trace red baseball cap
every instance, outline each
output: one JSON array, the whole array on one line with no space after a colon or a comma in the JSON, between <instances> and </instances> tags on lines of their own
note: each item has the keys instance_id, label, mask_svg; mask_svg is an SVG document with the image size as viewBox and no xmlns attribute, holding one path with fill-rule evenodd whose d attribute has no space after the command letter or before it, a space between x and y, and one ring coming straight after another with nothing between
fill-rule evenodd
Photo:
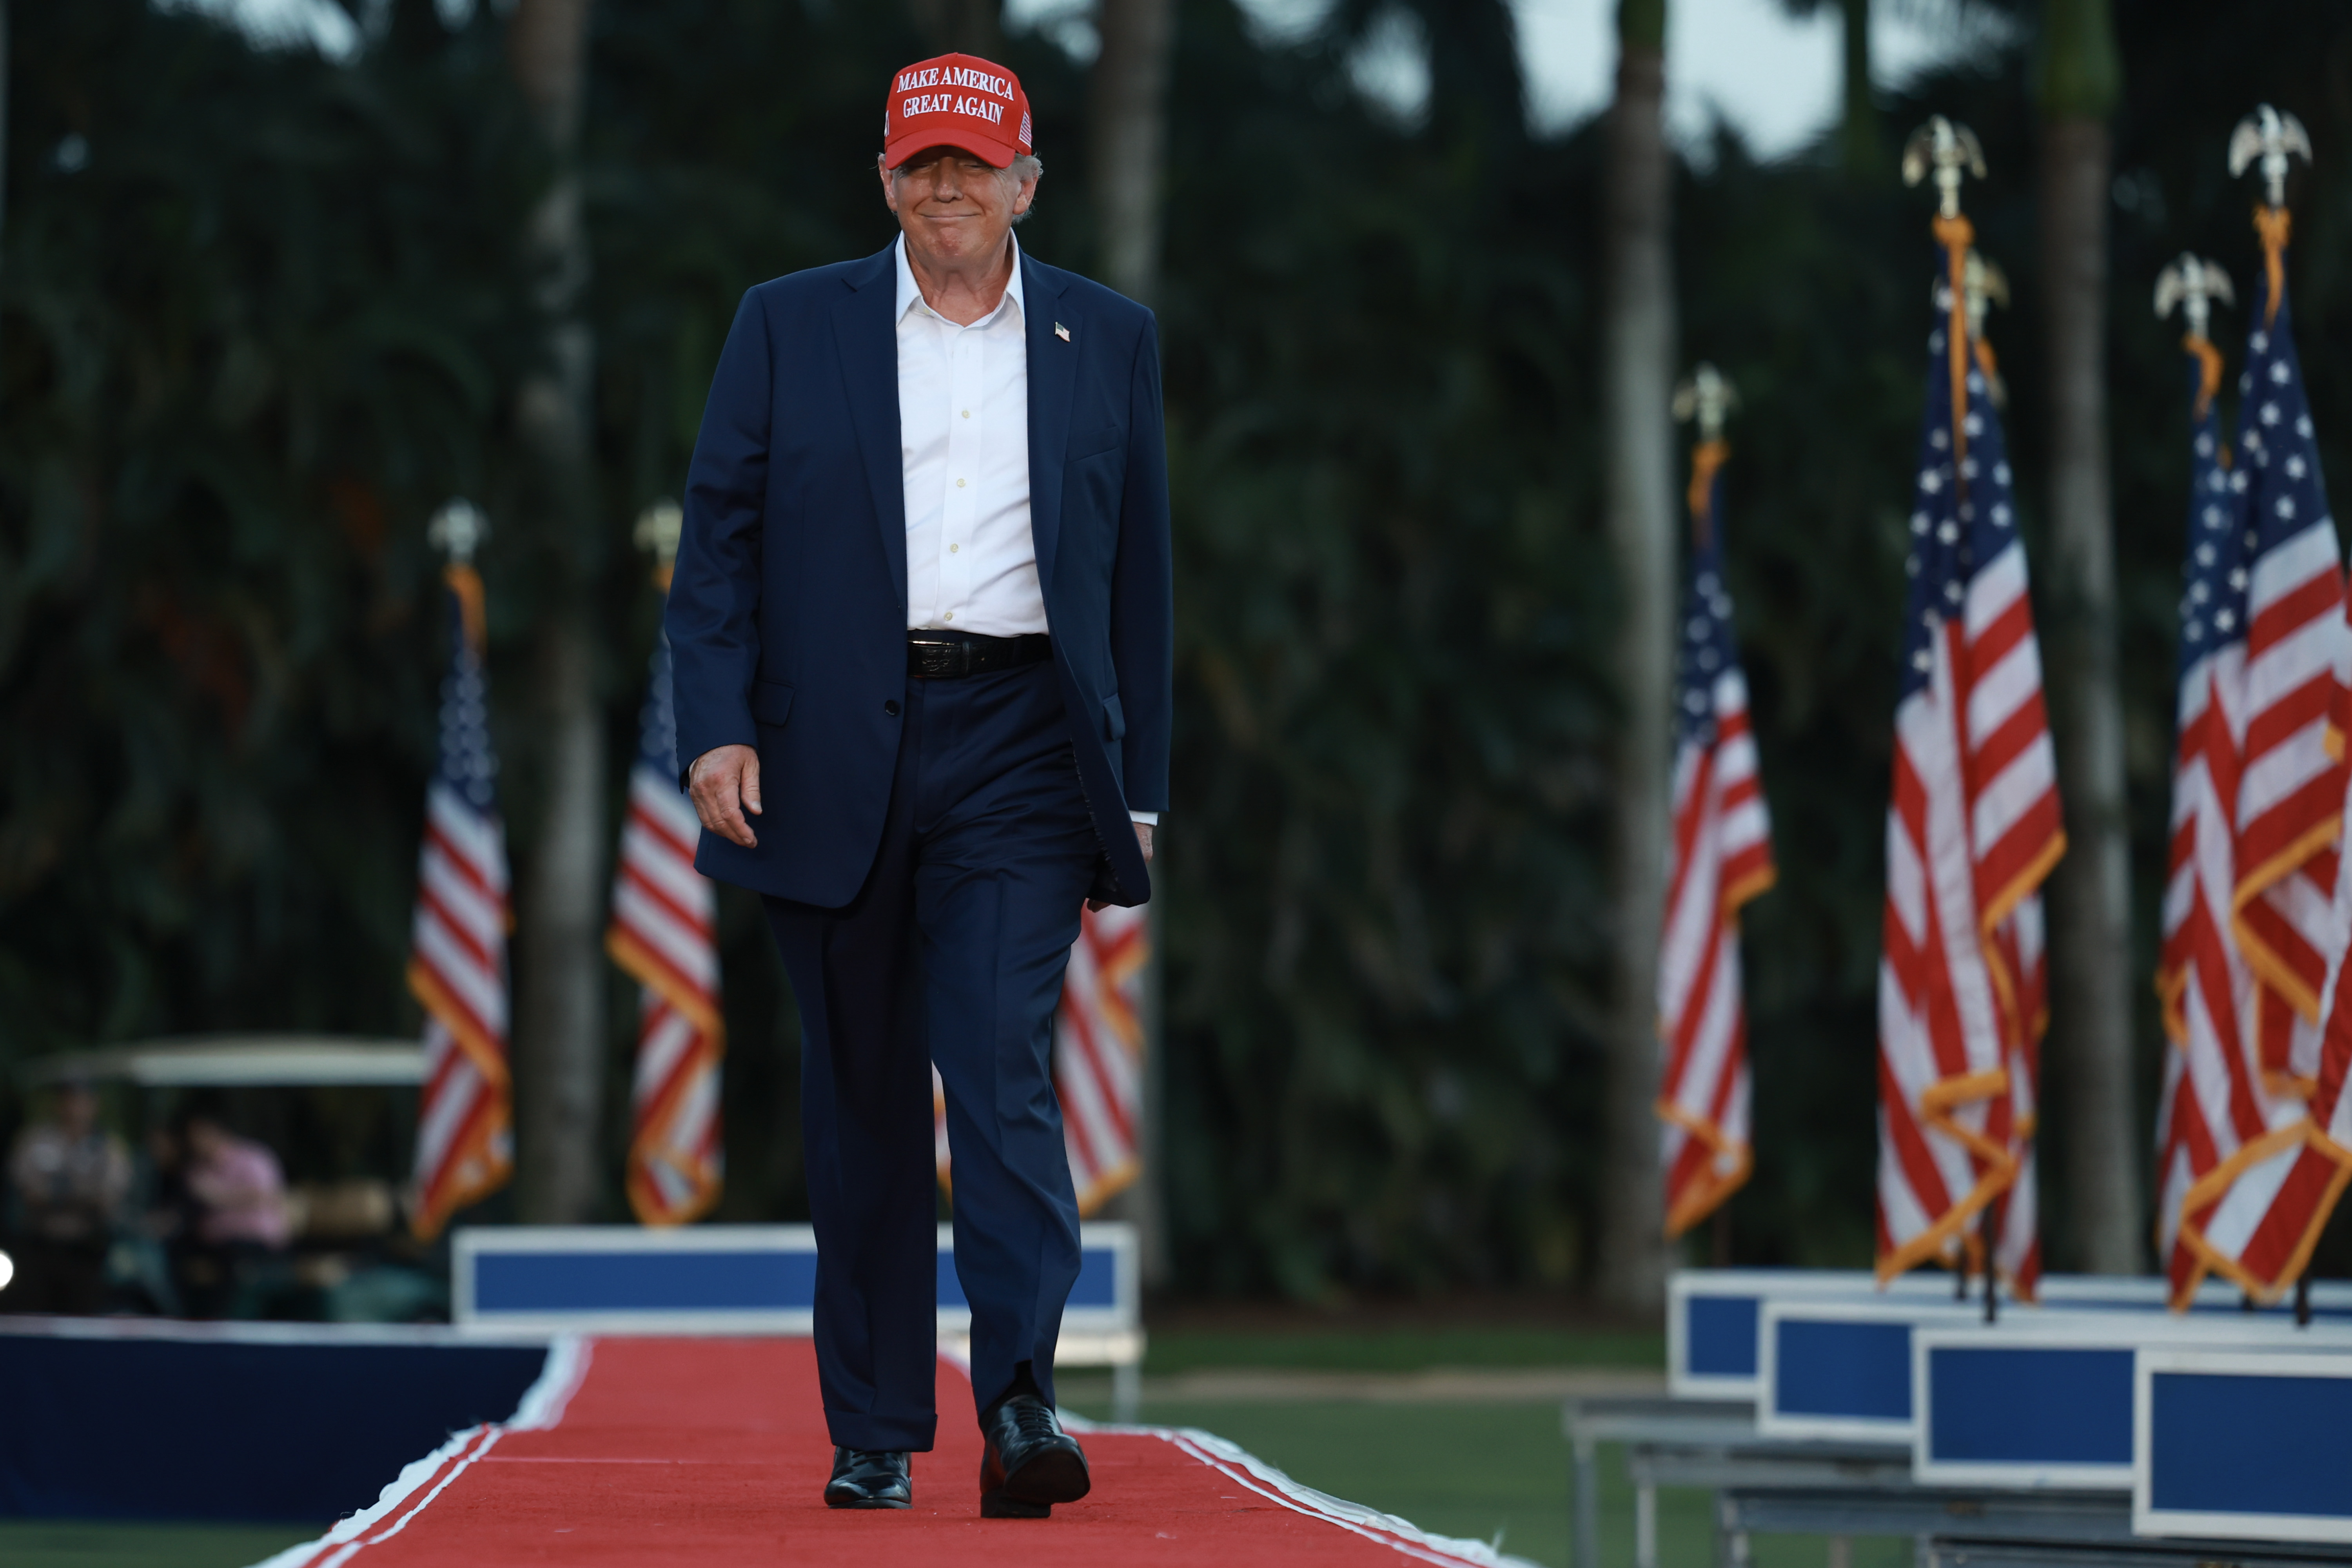
<instances>
[{"instance_id":1,"label":"red baseball cap","mask_svg":"<svg viewBox=\"0 0 2352 1568\"><path fill-rule=\"evenodd\" d=\"M919 151L943 145L965 149L1001 169L1032 152L1032 129L1029 102L1016 77L1003 67L971 55L948 54L912 65L895 74L886 107L884 165L895 170Z\"/></svg>"}]
</instances>

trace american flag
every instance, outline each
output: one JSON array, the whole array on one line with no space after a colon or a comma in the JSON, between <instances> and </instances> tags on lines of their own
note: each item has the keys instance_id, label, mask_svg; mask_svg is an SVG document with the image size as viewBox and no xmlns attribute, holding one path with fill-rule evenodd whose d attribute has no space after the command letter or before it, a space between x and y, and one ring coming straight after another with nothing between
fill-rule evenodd
<instances>
[{"instance_id":1,"label":"american flag","mask_svg":"<svg viewBox=\"0 0 2352 1568\"><path fill-rule=\"evenodd\" d=\"M2227 586L2242 587L2244 622L2242 760L2234 799L2233 932L2242 963L2240 1038L2191 1015L2179 1069L2168 1072L2162 1220L2177 1302L2184 1302L2208 1272L2219 1272L2258 1299L2275 1298L2302 1270L2352 1159L2326 1130L2342 1107L2315 1100L2344 1025L2327 994L2339 984L2352 900L2339 850L2347 797L2342 748L2348 636L2340 562L2283 289L2284 223L2265 231L2272 265L2242 377L2234 542L2244 553ZM2215 637L2184 614L2183 639Z\"/></svg>"},{"instance_id":2,"label":"american flag","mask_svg":"<svg viewBox=\"0 0 2352 1568\"><path fill-rule=\"evenodd\" d=\"M2168 1042L2158 1126L2158 1245L2178 1303L2186 1304L2206 1269L2181 1237L2179 1221L2186 1195L2200 1181L2267 1131L2274 1111L2250 1031L2253 986L2234 937L2232 901L2236 887L2234 820L2244 734L2248 533L2243 520L2245 473L2229 469L2212 396L2220 378L2219 355L2194 337L2190 349L2192 481L2180 616L2176 758L2158 987Z\"/></svg>"},{"instance_id":3,"label":"american flag","mask_svg":"<svg viewBox=\"0 0 2352 1568\"><path fill-rule=\"evenodd\" d=\"M1082 1214L1092 1214L1139 1174L1143 1056L1141 990L1150 952L1146 911L1113 906L1081 912L1081 933L1073 947L1055 1026L1054 1075L1077 1205ZM933 1068L935 1163L941 1186L951 1190L951 1166L943 1085Z\"/></svg>"},{"instance_id":4,"label":"american flag","mask_svg":"<svg viewBox=\"0 0 2352 1568\"><path fill-rule=\"evenodd\" d=\"M2347 1076L2352 1076L2352 986L2346 985L2346 945L2339 940L2323 992L2323 1023L2317 1068L2305 1115L2249 1147L2252 1158L2242 1164L2218 1202L2193 1221L2192 1246L2200 1258L2262 1300L2275 1300L2303 1273L2343 1191L2352 1181L2352 1095L2347 1095ZM2352 911L2352 862L2342 862L2333 894L2339 939L2347 911Z\"/></svg>"},{"instance_id":5,"label":"american flag","mask_svg":"<svg viewBox=\"0 0 2352 1568\"><path fill-rule=\"evenodd\" d=\"M505 950L509 917L508 868L495 792L496 762L488 728L483 586L472 566L458 563L446 570L452 605L452 653L442 692L438 765L428 789L407 983L425 1011L425 1064L414 1171L411 1226L421 1238L437 1235L454 1212L504 1184L512 1164L508 1047L509 991Z\"/></svg>"},{"instance_id":6,"label":"american flag","mask_svg":"<svg viewBox=\"0 0 2352 1568\"><path fill-rule=\"evenodd\" d=\"M616 870L606 951L640 985L640 1024L633 1088L633 1129L626 1183L632 1210L648 1226L686 1224L707 1213L719 1196L723 1176L719 1091L724 1037L715 935L716 889L693 866L699 821L678 784L670 654L666 635L657 631Z\"/></svg>"},{"instance_id":7,"label":"american flag","mask_svg":"<svg viewBox=\"0 0 2352 1568\"><path fill-rule=\"evenodd\" d=\"M1090 1213L1134 1180L1139 1169L1142 1055L1141 990L1149 947L1144 910L1114 906L1081 912L1081 934L1074 945L1055 1032L1055 1078L1080 1213Z\"/></svg>"},{"instance_id":8,"label":"american flag","mask_svg":"<svg viewBox=\"0 0 2352 1568\"><path fill-rule=\"evenodd\" d=\"M2012 1199L1992 1248L2021 1294L2031 1294L2037 1255L2030 1187L2018 1184L2031 1152L2035 1054L2043 1022L2040 887L2064 848L2027 579L2000 423L1991 403L1988 356L1969 339L1961 282L1969 234L1964 218L1937 225L1951 265L1942 324L1931 338L1927 403L1906 566L1910 581L1887 835L1887 890L1880 982L1880 1155L1877 1215L1880 1278L1983 1246L1972 1222L2005 1193Z\"/></svg>"},{"instance_id":9,"label":"american flag","mask_svg":"<svg viewBox=\"0 0 2352 1568\"><path fill-rule=\"evenodd\" d=\"M1719 468L1728 451L1720 438L1707 438L1695 450L1691 499L1695 533L1685 605L1677 684L1669 879L1659 973L1660 1027L1666 1062L1657 1111L1662 1120L1667 1236L1677 1237L1717 1208L1747 1180L1750 1168L1751 1074L1747 1058L1739 939L1739 910L1770 886L1775 875L1769 825L1722 567Z\"/></svg>"},{"instance_id":10,"label":"american flag","mask_svg":"<svg viewBox=\"0 0 2352 1568\"><path fill-rule=\"evenodd\" d=\"M2328 935L2344 786L2341 736L2334 722L2337 695L2352 672L2352 646L2345 637L2342 563L2321 478L2284 287L2284 214L2273 208L2278 222L2263 229L2271 264L2242 377L2237 450L2248 481L2244 519L2250 542L2244 758L2236 808L2237 872L2234 926L2240 948L2256 983L2255 1031L2263 1074L2274 1094L2308 1095L2317 1069L2321 991L2328 967Z\"/></svg>"}]
</instances>

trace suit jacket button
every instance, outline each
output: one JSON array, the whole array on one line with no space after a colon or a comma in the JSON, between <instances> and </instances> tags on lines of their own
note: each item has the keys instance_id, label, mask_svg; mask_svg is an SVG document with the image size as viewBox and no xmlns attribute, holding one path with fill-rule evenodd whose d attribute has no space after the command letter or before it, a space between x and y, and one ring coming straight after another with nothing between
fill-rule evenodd
<instances>
[{"instance_id":1,"label":"suit jacket button","mask_svg":"<svg viewBox=\"0 0 2352 1568\"><path fill-rule=\"evenodd\" d=\"M900 705L897 700L887 700L883 706L886 715L896 718L900 711Z\"/></svg>"}]
</instances>

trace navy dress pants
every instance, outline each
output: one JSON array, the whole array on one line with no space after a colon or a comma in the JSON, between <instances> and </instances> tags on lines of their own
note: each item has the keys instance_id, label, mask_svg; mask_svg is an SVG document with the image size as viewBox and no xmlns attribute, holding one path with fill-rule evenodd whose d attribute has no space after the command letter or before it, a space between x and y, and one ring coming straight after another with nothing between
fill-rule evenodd
<instances>
[{"instance_id":1,"label":"navy dress pants","mask_svg":"<svg viewBox=\"0 0 2352 1568\"><path fill-rule=\"evenodd\" d=\"M935 1435L936 1232L930 1066L942 1076L952 1162L955 1265L972 1312L971 1377L982 1412L1010 1390L1024 1362L1047 1400L1062 1311L1079 1268L1077 1213L1050 1066L1053 1019L1099 847L1079 781L1057 677L1051 662L958 679L909 680L891 798L876 861L856 901L840 910L765 900L802 1016L804 1152L818 1255L814 1330L827 1423L835 1444L863 1449L929 1451Z\"/></svg>"}]
</instances>

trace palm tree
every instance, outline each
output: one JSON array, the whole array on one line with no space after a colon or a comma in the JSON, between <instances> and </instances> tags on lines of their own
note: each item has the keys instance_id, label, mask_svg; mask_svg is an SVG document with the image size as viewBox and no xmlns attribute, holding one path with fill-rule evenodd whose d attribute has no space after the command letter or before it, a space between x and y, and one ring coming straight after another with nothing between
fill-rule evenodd
<instances>
[{"instance_id":1,"label":"palm tree","mask_svg":"<svg viewBox=\"0 0 2352 1568\"><path fill-rule=\"evenodd\" d=\"M2142 1254L2132 1050L2130 879L2123 720L2117 672L2116 589L2107 430L2105 338L2111 148L2108 121L2120 98L2120 64L2107 0L2048 0L2038 94L2043 123L2042 213L2051 415L2049 688L2071 849L2053 882L2053 1039L2064 1056L2067 1191L2080 1265L2092 1272L2136 1272Z\"/></svg>"},{"instance_id":2,"label":"palm tree","mask_svg":"<svg viewBox=\"0 0 2352 1568\"><path fill-rule=\"evenodd\" d=\"M909 10L919 29L938 49L978 55L983 58L1001 59L1003 54L1002 0L908 0Z\"/></svg>"},{"instance_id":3,"label":"palm tree","mask_svg":"<svg viewBox=\"0 0 2352 1568\"><path fill-rule=\"evenodd\" d=\"M1098 0L1096 22L1102 47L1093 67L1090 89L1090 174L1104 281L1122 293L1149 305L1155 291L1160 261L1167 92L1174 24L1172 0Z\"/></svg>"},{"instance_id":4,"label":"palm tree","mask_svg":"<svg viewBox=\"0 0 2352 1568\"><path fill-rule=\"evenodd\" d=\"M1843 20L1843 70L1841 121L1838 139L1841 158L1847 171L1869 176L1884 169L1872 95L1870 40L1872 0L1835 0ZM1784 0L1791 15L1809 17L1831 0Z\"/></svg>"},{"instance_id":5,"label":"palm tree","mask_svg":"<svg viewBox=\"0 0 2352 1568\"><path fill-rule=\"evenodd\" d=\"M1157 293L1161 248L1168 87L1174 28L1173 0L1098 0L1096 22L1102 47L1092 69L1089 107L1089 166L1103 282L1149 306ZM1162 1286L1172 1273L1161 1194L1164 1062L1158 1001L1164 967L1164 924L1157 900L1147 910L1148 961L1141 1110L1142 1175L1114 1201L1112 1213L1137 1224L1145 1285Z\"/></svg>"},{"instance_id":6,"label":"palm tree","mask_svg":"<svg viewBox=\"0 0 2352 1568\"><path fill-rule=\"evenodd\" d=\"M558 173L532 215L529 240L541 279L543 365L522 384L515 415L524 470L521 500L525 535L538 545L548 578L533 641L539 830L524 866L519 900L517 1040L518 1206L526 1222L576 1223L591 1217L598 1191L600 1106L604 1066L604 742L588 592L597 554L590 416L593 340L580 308L590 259L575 158L584 89L588 0L519 0L507 27L510 68L557 161Z\"/></svg>"},{"instance_id":7,"label":"palm tree","mask_svg":"<svg viewBox=\"0 0 2352 1568\"><path fill-rule=\"evenodd\" d=\"M1675 532L1669 413L1676 329L1669 236L1671 164L1663 120L1665 0L1619 0L1618 26L1621 54L1607 127L1604 228L1603 401L1606 451L1606 520L1621 578L1621 615L1615 653L1622 712L1615 763L1612 919L1613 1005L1610 1022L1599 1289L1608 1302L1629 1311L1654 1311L1662 1298L1665 1256L1658 1132L1653 1109L1662 1069L1655 1026L1657 945L1664 902Z\"/></svg>"}]
</instances>

